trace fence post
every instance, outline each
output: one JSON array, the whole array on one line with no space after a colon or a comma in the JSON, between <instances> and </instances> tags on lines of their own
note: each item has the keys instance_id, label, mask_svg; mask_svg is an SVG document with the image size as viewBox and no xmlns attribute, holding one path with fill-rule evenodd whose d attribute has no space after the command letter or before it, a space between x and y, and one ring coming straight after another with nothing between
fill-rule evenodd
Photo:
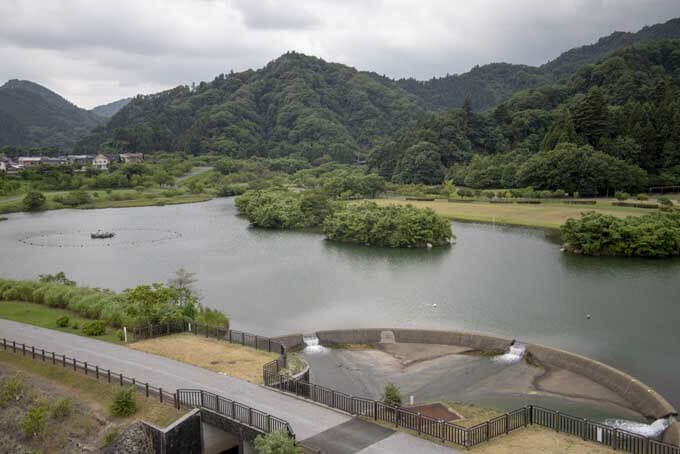
<instances>
[{"instance_id":1,"label":"fence post","mask_svg":"<svg viewBox=\"0 0 680 454\"><path fill-rule=\"evenodd\" d=\"M505 416L505 434L506 436L509 432L509 413L506 413Z\"/></svg>"},{"instance_id":2,"label":"fence post","mask_svg":"<svg viewBox=\"0 0 680 454\"><path fill-rule=\"evenodd\" d=\"M109 368L107 371L107 375L108 383L111 383L111 372Z\"/></svg>"},{"instance_id":3,"label":"fence post","mask_svg":"<svg viewBox=\"0 0 680 454\"><path fill-rule=\"evenodd\" d=\"M587 440L587 434L588 420L584 418L583 421L583 440Z\"/></svg>"},{"instance_id":4,"label":"fence post","mask_svg":"<svg viewBox=\"0 0 680 454\"><path fill-rule=\"evenodd\" d=\"M6 340L7 339L3 338L3 347L6 352L7 349Z\"/></svg>"},{"instance_id":5,"label":"fence post","mask_svg":"<svg viewBox=\"0 0 680 454\"><path fill-rule=\"evenodd\" d=\"M62 355L62 364L65 369L66 365L65 355Z\"/></svg>"},{"instance_id":6,"label":"fence post","mask_svg":"<svg viewBox=\"0 0 680 454\"><path fill-rule=\"evenodd\" d=\"M443 420L439 419L441 420L438 420L439 429L439 433L441 440L442 444L444 444L446 440L446 438L444 430L443 431L444 426L443 424Z\"/></svg>"},{"instance_id":7,"label":"fence post","mask_svg":"<svg viewBox=\"0 0 680 454\"><path fill-rule=\"evenodd\" d=\"M31 348L32 355L32 359L35 359L35 348L33 345Z\"/></svg>"},{"instance_id":8,"label":"fence post","mask_svg":"<svg viewBox=\"0 0 680 454\"><path fill-rule=\"evenodd\" d=\"M120 372L119 377L120 386L123 386L123 374L121 373Z\"/></svg>"},{"instance_id":9,"label":"fence post","mask_svg":"<svg viewBox=\"0 0 680 454\"><path fill-rule=\"evenodd\" d=\"M269 433L271 432L271 415L268 414L267 417L266 422L267 420L266 432Z\"/></svg>"},{"instance_id":10,"label":"fence post","mask_svg":"<svg viewBox=\"0 0 680 454\"><path fill-rule=\"evenodd\" d=\"M251 426L252 426L252 408L250 407L248 407L248 425Z\"/></svg>"},{"instance_id":11,"label":"fence post","mask_svg":"<svg viewBox=\"0 0 680 454\"><path fill-rule=\"evenodd\" d=\"M421 433L421 426L422 420L421 413L418 413L417 416L417 432L419 436Z\"/></svg>"},{"instance_id":12,"label":"fence post","mask_svg":"<svg viewBox=\"0 0 680 454\"><path fill-rule=\"evenodd\" d=\"M612 449L616 451L618 447L618 429L614 429L612 437Z\"/></svg>"},{"instance_id":13,"label":"fence post","mask_svg":"<svg viewBox=\"0 0 680 454\"><path fill-rule=\"evenodd\" d=\"M332 408L336 408L336 394L335 390L330 390L332 391L331 395L332 397L331 401L332 405Z\"/></svg>"},{"instance_id":14,"label":"fence post","mask_svg":"<svg viewBox=\"0 0 680 454\"><path fill-rule=\"evenodd\" d=\"M96 377L97 381L99 378L99 366L95 366Z\"/></svg>"},{"instance_id":15,"label":"fence post","mask_svg":"<svg viewBox=\"0 0 680 454\"><path fill-rule=\"evenodd\" d=\"M85 375L88 375L88 369L87 362L84 362L84 365Z\"/></svg>"},{"instance_id":16,"label":"fence post","mask_svg":"<svg viewBox=\"0 0 680 454\"><path fill-rule=\"evenodd\" d=\"M42 354L42 358L41 358L44 363L45 359L45 351L43 348L41 352Z\"/></svg>"},{"instance_id":17,"label":"fence post","mask_svg":"<svg viewBox=\"0 0 680 454\"><path fill-rule=\"evenodd\" d=\"M374 420L377 421L378 413L377 408L378 410L378 402L374 400L373 402L374 404Z\"/></svg>"},{"instance_id":18,"label":"fence post","mask_svg":"<svg viewBox=\"0 0 680 454\"><path fill-rule=\"evenodd\" d=\"M76 358L73 358L73 370L76 371L77 371L77 367L76 360L77 362Z\"/></svg>"},{"instance_id":19,"label":"fence post","mask_svg":"<svg viewBox=\"0 0 680 454\"><path fill-rule=\"evenodd\" d=\"M56 363L56 357L54 352L52 352L52 362L54 366Z\"/></svg>"},{"instance_id":20,"label":"fence post","mask_svg":"<svg viewBox=\"0 0 680 454\"><path fill-rule=\"evenodd\" d=\"M258 335L255 335L255 348L257 351L258 347Z\"/></svg>"},{"instance_id":21,"label":"fence post","mask_svg":"<svg viewBox=\"0 0 680 454\"><path fill-rule=\"evenodd\" d=\"M202 389L200 392L200 404L202 408L204 405L204 393Z\"/></svg>"},{"instance_id":22,"label":"fence post","mask_svg":"<svg viewBox=\"0 0 680 454\"><path fill-rule=\"evenodd\" d=\"M25 352L25 344L22 343L22 354L24 357L26 353Z\"/></svg>"},{"instance_id":23,"label":"fence post","mask_svg":"<svg viewBox=\"0 0 680 454\"><path fill-rule=\"evenodd\" d=\"M268 351L271 352L271 338L269 338L268 341Z\"/></svg>"},{"instance_id":24,"label":"fence post","mask_svg":"<svg viewBox=\"0 0 680 454\"><path fill-rule=\"evenodd\" d=\"M232 343L233 343L232 340L232 332L230 329L228 332L229 338L229 342Z\"/></svg>"},{"instance_id":25,"label":"fence post","mask_svg":"<svg viewBox=\"0 0 680 454\"><path fill-rule=\"evenodd\" d=\"M179 405L177 396L177 392L176 392L174 393L173 394L173 407L179 409Z\"/></svg>"},{"instance_id":26,"label":"fence post","mask_svg":"<svg viewBox=\"0 0 680 454\"><path fill-rule=\"evenodd\" d=\"M13 353L16 353L16 341L14 341L12 342L13 346Z\"/></svg>"},{"instance_id":27,"label":"fence post","mask_svg":"<svg viewBox=\"0 0 680 454\"><path fill-rule=\"evenodd\" d=\"M395 412L395 427L399 428L399 412L398 407L393 407Z\"/></svg>"},{"instance_id":28,"label":"fence post","mask_svg":"<svg viewBox=\"0 0 680 454\"><path fill-rule=\"evenodd\" d=\"M132 385L134 388L136 392L136 380L133 376L132 381Z\"/></svg>"},{"instance_id":29,"label":"fence post","mask_svg":"<svg viewBox=\"0 0 680 454\"><path fill-rule=\"evenodd\" d=\"M490 437L490 431L488 419L485 424L486 441L489 441Z\"/></svg>"},{"instance_id":30,"label":"fence post","mask_svg":"<svg viewBox=\"0 0 680 454\"><path fill-rule=\"evenodd\" d=\"M533 425L533 405L529 405L529 424L532 425Z\"/></svg>"},{"instance_id":31,"label":"fence post","mask_svg":"<svg viewBox=\"0 0 680 454\"><path fill-rule=\"evenodd\" d=\"M557 410L555 419L556 425L555 429L559 434L560 430L560 423L561 419L559 410L558 412Z\"/></svg>"},{"instance_id":32,"label":"fence post","mask_svg":"<svg viewBox=\"0 0 680 454\"><path fill-rule=\"evenodd\" d=\"M159 387L159 399L162 404L163 401L163 392L161 387Z\"/></svg>"}]
</instances>

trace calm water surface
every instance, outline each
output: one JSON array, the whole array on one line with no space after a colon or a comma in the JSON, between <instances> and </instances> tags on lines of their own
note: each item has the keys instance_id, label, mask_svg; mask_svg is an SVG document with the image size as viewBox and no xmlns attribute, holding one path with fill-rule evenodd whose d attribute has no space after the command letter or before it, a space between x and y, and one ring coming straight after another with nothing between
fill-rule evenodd
<instances>
[{"instance_id":1,"label":"calm water surface","mask_svg":"<svg viewBox=\"0 0 680 454\"><path fill-rule=\"evenodd\" d=\"M64 210L33 214L16 214L0 224L0 275L15 278L34 278L37 274L63 271L80 284L121 290L140 283L163 282L181 265L197 273L202 302L230 314L233 327L270 335L349 327L411 327L479 331L541 343L591 356L628 372L650 384L680 409L680 330L680 260L645 260L578 257L566 255L540 230L454 223L458 243L450 248L427 250L388 250L330 243L319 234L269 231L250 228L246 220L237 216L233 199L220 199L201 204L102 210ZM119 232L114 241L90 241L88 232L100 229Z\"/></svg>"}]
</instances>

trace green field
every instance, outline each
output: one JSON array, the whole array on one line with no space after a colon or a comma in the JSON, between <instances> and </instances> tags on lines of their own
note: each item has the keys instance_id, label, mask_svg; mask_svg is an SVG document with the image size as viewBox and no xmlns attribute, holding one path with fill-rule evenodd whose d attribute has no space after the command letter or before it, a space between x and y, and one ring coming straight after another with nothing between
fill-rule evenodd
<instances>
[{"instance_id":1,"label":"green field","mask_svg":"<svg viewBox=\"0 0 680 454\"><path fill-rule=\"evenodd\" d=\"M0 301L0 318L10 320L78 335L85 336L81 330L84 325L92 320L84 318L70 311L66 310L33 303L12 301ZM121 343L116 336L115 330L108 328L106 334L102 336L96 336L95 339L115 343ZM58 327L55 321L61 316L66 316L70 317L70 323L68 327ZM78 329L71 327L75 321L79 325Z\"/></svg>"},{"instance_id":2,"label":"green field","mask_svg":"<svg viewBox=\"0 0 680 454\"><path fill-rule=\"evenodd\" d=\"M55 197L65 195L72 191L59 191L43 192L47 200L45 209L50 210L66 208L88 209L101 208L120 208L146 206L157 206L201 202L212 199L214 195L206 193L192 194L179 194L170 196L166 195L167 191L159 189L148 189L142 192L130 189L105 191L101 190L87 191L92 197L92 202L72 207L64 205L55 201ZM0 197L0 214L24 211L22 203L25 194L4 197Z\"/></svg>"},{"instance_id":3,"label":"green field","mask_svg":"<svg viewBox=\"0 0 680 454\"><path fill-rule=\"evenodd\" d=\"M430 208L439 214L453 220L470 221L547 228L555 229L560 227L568 218L579 218L581 213L591 211L620 217L631 216L637 216L657 211L656 210L613 206L615 199L599 198L596 205L575 205L565 204L558 200L547 199L538 204L498 203L492 203L485 201L478 201L463 203L444 200L426 201L407 201L402 198L391 198L389 199L376 199L375 202L381 205L398 204L411 204L417 207ZM651 198L650 203L655 202Z\"/></svg>"}]
</instances>

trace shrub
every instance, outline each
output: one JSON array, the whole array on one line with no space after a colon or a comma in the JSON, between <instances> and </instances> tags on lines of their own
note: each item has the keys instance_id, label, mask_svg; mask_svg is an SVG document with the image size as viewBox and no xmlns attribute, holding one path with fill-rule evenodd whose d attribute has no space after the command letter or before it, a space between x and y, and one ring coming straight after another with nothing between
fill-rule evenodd
<instances>
[{"instance_id":1,"label":"shrub","mask_svg":"<svg viewBox=\"0 0 680 454\"><path fill-rule=\"evenodd\" d=\"M324 233L329 240L362 244L384 247L424 247L428 245L441 246L449 244L453 236L450 222L430 209L422 209L407 205L378 206L373 201L347 205L327 217L322 227Z\"/></svg>"},{"instance_id":2,"label":"shrub","mask_svg":"<svg viewBox=\"0 0 680 454\"><path fill-rule=\"evenodd\" d=\"M106 328L106 323L102 320L97 320L88 323L84 325L83 329L83 333L89 336L99 336L105 334Z\"/></svg>"},{"instance_id":3,"label":"shrub","mask_svg":"<svg viewBox=\"0 0 680 454\"><path fill-rule=\"evenodd\" d=\"M649 198L646 194L642 193L641 193L636 196L637 200L644 201L648 200Z\"/></svg>"},{"instance_id":4,"label":"shrub","mask_svg":"<svg viewBox=\"0 0 680 454\"><path fill-rule=\"evenodd\" d=\"M38 437L43 433L45 429L48 410L47 406L43 404L37 404L29 407L27 414L22 419L20 423L21 430L26 436L33 437Z\"/></svg>"},{"instance_id":5,"label":"shrub","mask_svg":"<svg viewBox=\"0 0 680 454\"><path fill-rule=\"evenodd\" d=\"M71 328L75 330L78 330L79 328L79 323L77 321L73 321L71 325Z\"/></svg>"},{"instance_id":6,"label":"shrub","mask_svg":"<svg viewBox=\"0 0 680 454\"><path fill-rule=\"evenodd\" d=\"M104 437L103 442L104 447L105 447L111 444L118 437L120 433L118 429L114 428L107 432Z\"/></svg>"},{"instance_id":7,"label":"shrub","mask_svg":"<svg viewBox=\"0 0 680 454\"><path fill-rule=\"evenodd\" d=\"M134 387L126 387L119 390L114 394L110 409L112 415L120 417L129 417L137 411L136 396Z\"/></svg>"},{"instance_id":8,"label":"shrub","mask_svg":"<svg viewBox=\"0 0 680 454\"><path fill-rule=\"evenodd\" d=\"M288 436L288 434L282 431L278 431L267 434L266 436L259 435L255 440L255 448L258 454L301 454L304 452L300 447L296 446L295 440Z\"/></svg>"},{"instance_id":9,"label":"shrub","mask_svg":"<svg viewBox=\"0 0 680 454\"><path fill-rule=\"evenodd\" d=\"M19 375L15 375L9 378L4 378L0 383L0 408L3 408L7 406L12 402L17 400L21 397L23 390L23 386Z\"/></svg>"},{"instance_id":10,"label":"shrub","mask_svg":"<svg viewBox=\"0 0 680 454\"><path fill-rule=\"evenodd\" d=\"M68 316L61 316L63 317L59 317L56 321L56 325L59 327L66 327L69 325L70 321L70 317Z\"/></svg>"},{"instance_id":11,"label":"shrub","mask_svg":"<svg viewBox=\"0 0 680 454\"><path fill-rule=\"evenodd\" d=\"M387 405L393 407L400 407L402 403L402 397L400 389L392 383L387 383L389 384L385 385L384 392L382 398L382 402Z\"/></svg>"},{"instance_id":12,"label":"shrub","mask_svg":"<svg viewBox=\"0 0 680 454\"><path fill-rule=\"evenodd\" d=\"M554 191L554 197L557 198L564 198L566 195L565 191L562 189L558 189Z\"/></svg>"},{"instance_id":13,"label":"shrub","mask_svg":"<svg viewBox=\"0 0 680 454\"><path fill-rule=\"evenodd\" d=\"M46 204L46 197L40 192L32 191L27 193L22 202L23 208L27 211L38 211L44 209Z\"/></svg>"},{"instance_id":14,"label":"shrub","mask_svg":"<svg viewBox=\"0 0 680 454\"><path fill-rule=\"evenodd\" d=\"M615 191L615 198L620 201L624 201L630 198L630 194L626 193L628 192L617 191L616 193Z\"/></svg>"},{"instance_id":15,"label":"shrub","mask_svg":"<svg viewBox=\"0 0 680 454\"><path fill-rule=\"evenodd\" d=\"M673 205L673 201L667 197L657 197L657 202L662 205L665 206L671 206Z\"/></svg>"},{"instance_id":16,"label":"shrub","mask_svg":"<svg viewBox=\"0 0 680 454\"><path fill-rule=\"evenodd\" d=\"M67 417L72 413L73 405L71 399L67 398L60 398L52 405L51 416L55 419L59 419Z\"/></svg>"},{"instance_id":17,"label":"shrub","mask_svg":"<svg viewBox=\"0 0 680 454\"><path fill-rule=\"evenodd\" d=\"M612 216L591 212L583 214L580 219L569 219L561 228L562 239L567 250L588 255L610 255L652 257L667 257L680 255L680 213L652 213L637 217L631 216L623 219Z\"/></svg>"},{"instance_id":18,"label":"shrub","mask_svg":"<svg viewBox=\"0 0 680 454\"><path fill-rule=\"evenodd\" d=\"M116 335L119 341L123 342L125 340L125 336L123 331L122 329L118 329L116 332Z\"/></svg>"}]
</instances>

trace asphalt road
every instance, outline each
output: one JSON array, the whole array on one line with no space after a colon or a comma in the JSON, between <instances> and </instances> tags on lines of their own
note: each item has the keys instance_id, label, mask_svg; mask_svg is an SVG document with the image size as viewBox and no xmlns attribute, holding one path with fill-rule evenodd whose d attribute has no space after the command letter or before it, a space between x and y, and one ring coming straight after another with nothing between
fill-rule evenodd
<instances>
[{"instance_id":1,"label":"asphalt road","mask_svg":"<svg viewBox=\"0 0 680 454\"><path fill-rule=\"evenodd\" d=\"M298 399L234 378L159 356L88 338L0 319L0 337L79 359L98 366L168 390L180 388L193 388L206 390L240 402L288 421L301 442L310 439L317 448L329 454L368 453L372 454L393 453L452 453L453 451L430 442L403 433L376 431L372 424L358 422L349 416L303 400Z\"/></svg>"}]
</instances>

